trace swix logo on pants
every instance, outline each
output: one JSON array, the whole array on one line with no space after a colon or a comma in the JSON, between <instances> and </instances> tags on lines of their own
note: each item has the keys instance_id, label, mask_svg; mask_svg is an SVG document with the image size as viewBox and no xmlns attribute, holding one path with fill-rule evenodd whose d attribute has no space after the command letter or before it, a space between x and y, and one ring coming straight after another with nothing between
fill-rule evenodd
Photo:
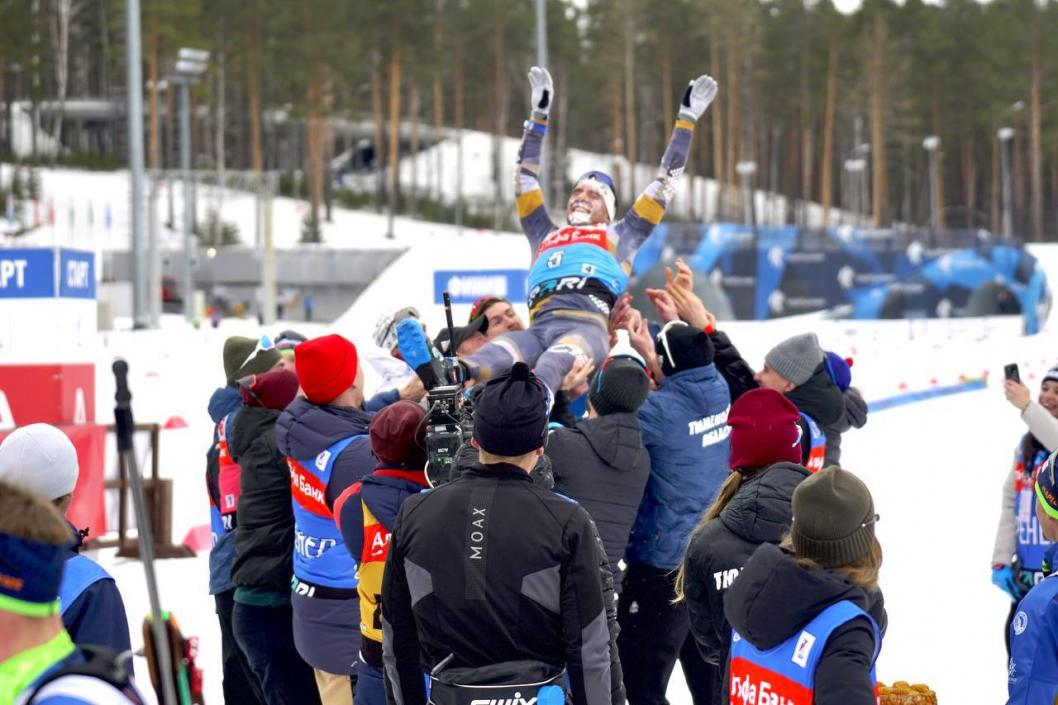
<instances>
[{"instance_id":1,"label":"swix logo on pants","mask_svg":"<svg viewBox=\"0 0 1058 705\"><path fill-rule=\"evenodd\" d=\"M533 697L527 700L521 697L521 693L515 693L513 698L507 699L476 699L471 701L470 705L535 705L537 701L537 697Z\"/></svg>"}]
</instances>

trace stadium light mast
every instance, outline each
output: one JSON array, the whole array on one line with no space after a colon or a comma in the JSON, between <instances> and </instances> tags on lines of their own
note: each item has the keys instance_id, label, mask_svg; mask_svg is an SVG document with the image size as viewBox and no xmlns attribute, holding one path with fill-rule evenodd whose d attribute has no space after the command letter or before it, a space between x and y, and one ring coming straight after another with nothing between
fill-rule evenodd
<instances>
[{"instance_id":1,"label":"stadium light mast","mask_svg":"<svg viewBox=\"0 0 1058 705\"><path fill-rule=\"evenodd\" d=\"M1010 143L1015 135L1015 129L1010 127L1001 127L997 132L997 137L1000 141L1002 185L1002 234L1004 238L1012 237L1012 197L1010 167Z\"/></svg>"},{"instance_id":2,"label":"stadium light mast","mask_svg":"<svg viewBox=\"0 0 1058 705\"><path fill-rule=\"evenodd\" d=\"M929 156L929 183L930 205L930 228L933 232L939 229L938 197L937 186L937 169L936 152L940 145L940 138L935 135L929 135L923 139L923 147L927 152Z\"/></svg>"},{"instance_id":3,"label":"stadium light mast","mask_svg":"<svg viewBox=\"0 0 1058 705\"><path fill-rule=\"evenodd\" d=\"M194 204L191 194L191 158L190 101L189 95L190 85L198 81L208 67L209 51L182 47L178 52L170 82L180 86L180 157L183 186L184 216L182 225L184 252L184 267L183 306L185 317L190 322L194 316L193 294L194 292L193 269L192 225L194 217Z\"/></svg>"},{"instance_id":4,"label":"stadium light mast","mask_svg":"<svg viewBox=\"0 0 1058 705\"><path fill-rule=\"evenodd\" d=\"M143 105L141 55L140 41L141 37L139 0L126 0L127 96L128 161L130 175L130 220L133 329L147 328L145 305L146 281L144 265L144 246L145 218L143 198L144 184Z\"/></svg>"},{"instance_id":5,"label":"stadium light mast","mask_svg":"<svg viewBox=\"0 0 1058 705\"><path fill-rule=\"evenodd\" d=\"M1011 179L1010 166L1010 155L1011 141L1017 133L1013 127L1004 126L1003 123L1008 115L1021 111L1024 107L1024 101L1018 100L1003 110L996 121L1000 126L996 134L1000 142L1002 187L1002 237L1009 238L1013 236Z\"/></svg>"},{"instance_id":6,"label":"stadium light mast","mask_svg":"<svg viewBox=\"0 0 1058 705\"><path fill-rule=\"evenodd\" d=\"M743 206L743 213L744 223L750 227L755 227L755 200L750 181L757 169L757 165L755 161L740 161L736 163L736 172L740 176L741 182Z\"/></svg>"}]
</instances>

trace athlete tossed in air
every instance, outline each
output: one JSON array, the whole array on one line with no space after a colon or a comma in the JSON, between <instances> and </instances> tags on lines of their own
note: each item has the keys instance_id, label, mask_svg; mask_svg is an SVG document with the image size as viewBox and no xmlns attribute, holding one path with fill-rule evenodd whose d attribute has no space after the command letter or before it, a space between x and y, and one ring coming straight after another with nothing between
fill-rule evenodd
<instances>
[{"instance_id":1,"label":"athlete tossed in air","mask_svg":"<svg viewBox=\"0 0 1058 705\"><path fill-rule=\"evenodd\" d=\"M528 278L529 329L502 334L462 361L469 378L482 381L505 372L517 361L525 361L553 393L560 388L562 380L579 356L589 357L598 365L606 358L610 343L607 327L610 310L625 289L636 252L662 218L686 163L695 124L717 94L717 83L706 74L690 82L682 98L677 119L658 174L623 217L616 221L617 190L612 179L601 171L591 171L579 178L566 205L566 224L558 227L548 215L538 177L549 109L554 95L553 80L546 68L532 67L529 73L533 114L526 122L518 161L515 190L519 219L532 249L532 263ZM418 367L419 356L408 357L403 339L400 348L413 367ZM409 327L406 331L414 336L417 331Z\"/></svg>"}]
</instances>

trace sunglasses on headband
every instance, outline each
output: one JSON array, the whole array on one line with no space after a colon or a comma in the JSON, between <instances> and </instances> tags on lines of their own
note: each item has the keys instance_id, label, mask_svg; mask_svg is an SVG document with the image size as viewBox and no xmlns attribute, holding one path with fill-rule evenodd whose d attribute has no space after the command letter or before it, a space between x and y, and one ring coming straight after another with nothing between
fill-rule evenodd
<instances>
[{"instance_id":1,"label":"sunglasses on headband","mask_svg":"<svg viewBox=\"0 0 1058 705\"><path fill-rule=\"evenodd\" d=\"M239 368L245 367L248 363L256 357L259 352L275 349L275 345L269 336L263 335L258 341L258 342L254 349L241 364Z\"/></svg>"}]
</instances>

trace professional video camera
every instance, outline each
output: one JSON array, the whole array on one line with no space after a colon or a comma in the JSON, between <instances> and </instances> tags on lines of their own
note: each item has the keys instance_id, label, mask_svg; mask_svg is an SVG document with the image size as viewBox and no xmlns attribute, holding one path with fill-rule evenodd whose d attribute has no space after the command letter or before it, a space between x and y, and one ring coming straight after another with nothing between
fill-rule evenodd
<instances>
[{"instance_id":1,"label":"professional video camera","mask_svg":"<svg viewBox=\"0 0 1058 705\"><path fill-rule=\"evenodd\" d=\"M427 425L425 439L427 454L426 476L430 485L435 487L454 479L458 451L472 436L473 426L472 401L461 385L448 385L434 388L427 393L428 410L426 420Z\"/></svg>"},{"instance_id":2,"label":"professional video camera","mask_svg":"<svg viewBox=\"0 0 1058 705\"><path fill-rule=\"evenodd\" d=\"M473 412L474 400L481 387L466 388L467 370L456 358L443 356L436 348L430 346L432 359L415 369L427 387L427 408L425 442L427 454L426 477L431 487L436 487L455 479L464 467L477 460L478 454L470 443L473 432ZM544 454L532 474L534 481L552 489L554 483L550 460ZM453 324L449 293L445 291L443 297L449 340L453 339ZM419 321L408 318L397 323L398 339L401 326L419 326Z\"/></svg>"},{"instance_id":3,"label":"professional video camera","mask_svg":"<svg viewBox=\"0 0 1058 705\"><path fill-rule=\"evenodd\" d=\"M457 452L472 435L472 404L469 391L464 389L465 371L456 358L444 356L430 344L429 349L431 359L419 365L415 370L427 387L427 408L425 440L428 461L426 468L427 478L432 487L452 480L457 472L455 465ZM442 293L450 341L454 328L449 295L447 291ZM399 322L396 329L398 340L404 336L403 327L420 325L417 319L409 318Z\"/></svg>"}]
</instances>

